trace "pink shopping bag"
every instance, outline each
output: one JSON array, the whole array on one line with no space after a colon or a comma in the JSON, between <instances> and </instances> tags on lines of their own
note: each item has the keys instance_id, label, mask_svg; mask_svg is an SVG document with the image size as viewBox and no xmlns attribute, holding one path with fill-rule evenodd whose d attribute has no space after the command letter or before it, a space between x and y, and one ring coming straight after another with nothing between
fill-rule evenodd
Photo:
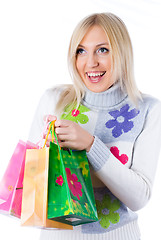
<instances>
[{"instance_id":1,"label":"pink shopping bag","mask_svg":"<svg viewBox=\"0 0 161 240\"><path fill-rule=\"evenodd\" d=\"M20 218L21 214L22 193L23 187L23 183L24 171L25 161L26 149L38 148L38 146L32 143L28 142L26 143L20 140L17 145L8 165L8 166L2 179L0 183L0 212L3 213L12 215L17 217Z\"/></svg>"}]
</instances>

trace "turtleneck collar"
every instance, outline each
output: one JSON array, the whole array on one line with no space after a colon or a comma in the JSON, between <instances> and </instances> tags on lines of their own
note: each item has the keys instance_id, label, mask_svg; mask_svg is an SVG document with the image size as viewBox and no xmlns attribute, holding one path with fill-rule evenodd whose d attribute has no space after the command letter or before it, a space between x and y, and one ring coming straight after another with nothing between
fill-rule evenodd
<instances>
[{"instance_id":1,"label":"turtleneck collar","mask_svg":"<svg viewBox=\"0 0 161 240\"><path fill-rule=\"evenodd\" d=\"M107 90L103 92L97 93L91 91L85 87L85 95L82 101L82 103L88 107L93 108L101 109L105 109L111 107L118 104L124 100L127 96L127 93L121 89L120 83L118 82L115 84Z\"/></svg>"}]
</instances>

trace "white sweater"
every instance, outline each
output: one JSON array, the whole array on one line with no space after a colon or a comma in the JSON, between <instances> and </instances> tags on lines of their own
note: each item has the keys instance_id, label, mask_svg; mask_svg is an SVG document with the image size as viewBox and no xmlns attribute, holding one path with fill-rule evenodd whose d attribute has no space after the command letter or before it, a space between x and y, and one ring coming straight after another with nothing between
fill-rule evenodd
<instances>
[{"instance_id":1,"label":"white sweater","mask_svg":"<svg viewBox=\"0 0 161 240\"><path fill-rule=\"evenodd\" d=\"M77 122L80 126L88 131L96 137L90 151L87 155L91 168L91 174L98 211L99 221L94 223L85 224L81 226L74 227L74 230L60 230L56 229L50 230L43 230L41 234L41 239L50 240L48 239L60 240L64 239L68 240L104 240L138 240L140 237L140 232L137 223L137 214L134 212L145 206L151 196L153 185L161 143L161 102L158 100L148 95L142 95L144 101L139 101L138 108L133 105L126 93L122 91L118 83L103 93L94 93L87 90L77 115L73 115L72 111L64 118ZM54 108L60 93L59 89L54 88L46 91L39 103L31 129L29 140L37 143L42 133L44 125L43 116L49 114L54 114ZM120 203L117 208L115 202Z\"/></svg>"}]
</instances>

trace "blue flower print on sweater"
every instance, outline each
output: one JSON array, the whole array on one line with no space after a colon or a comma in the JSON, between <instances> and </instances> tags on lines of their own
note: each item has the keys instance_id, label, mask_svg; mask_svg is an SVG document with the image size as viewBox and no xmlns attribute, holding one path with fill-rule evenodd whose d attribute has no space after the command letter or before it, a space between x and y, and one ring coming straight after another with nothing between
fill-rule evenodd
<instances>
[{"instance_id":1,"label":"blue flower print on sweater","mask_svg":"<svg viewBox=\"0 0 161 240\"><path fill-rule=\"evenodd\" d=\"M133 120L132 122L131 119L135 118L139 113L140 111L136 109L135 108L129 111L130 106L127 104L124 106L119 110L117 110L109 112L109 114L115 119L110 120L105 124L107 128L113 128L112 131L112 135L116 138L117 138L123 134L129 132L134 126Z\"/></svg>"}]
</instances>

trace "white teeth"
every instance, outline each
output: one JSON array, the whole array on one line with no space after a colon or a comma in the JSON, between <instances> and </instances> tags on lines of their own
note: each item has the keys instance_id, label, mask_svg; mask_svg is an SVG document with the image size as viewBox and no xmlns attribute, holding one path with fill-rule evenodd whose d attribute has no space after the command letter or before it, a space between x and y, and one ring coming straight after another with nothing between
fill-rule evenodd
<instances>
[{"instance_id":1,"label":"white teeth","mask_svg":"<svg viewBox=\"0 0 161 240\"><path fill-rule=\"evenodd\" d=\"M105 73L88 73L86 74L90 77L94 77L101 76Z\"/></svg>"}]
</instances>

